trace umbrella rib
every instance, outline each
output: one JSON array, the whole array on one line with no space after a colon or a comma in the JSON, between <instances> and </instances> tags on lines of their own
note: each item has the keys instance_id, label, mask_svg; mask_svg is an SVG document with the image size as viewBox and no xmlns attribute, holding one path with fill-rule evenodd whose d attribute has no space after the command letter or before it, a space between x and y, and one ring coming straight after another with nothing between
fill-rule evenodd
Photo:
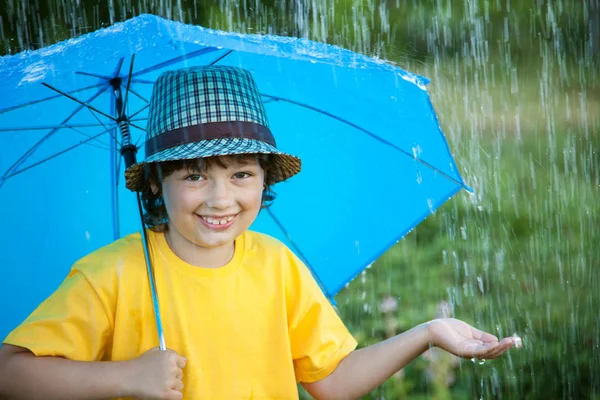
<instances>
[{"instance_id":1,"label":"umbrella rib","mask_svg":"<svg viewBox=\"0 0 600 400\"><path fill-rule=\"evenodd\" d=\"M134 76L139 76L168 66L184 60L193 58L215 51L219 50L214 47L206 47L193 52L188 54L173 58L173 59L165 61L143 70L138 71L132 75Z\"/></svg>"},{"instance_id":2,"label":"umbrella rib","mask_svg":"<svg viewBox=\"0 0 600 400\"><path fill-rule=\"evenodd\" d=\"M72 130L90 139L92 139L97 140L97 139L90 135L84 132L77 129L72 128ZM109 128L103 125L104 129L105 127L105 132L109 133L114 140L118 143L118 142L114 136L110 131L116 128L116 126ZM89 144L88 142L89 145L106 150L110 151L111 150L107 147L97 145ZM98 141L101 145L103 143L99 141Z\"/></svg>"},{"instance_id":3,"label":"umbrella rib","mask_svg":"<svg viewBox=\"0 0 600 400\"><path fill-rule=\"evenodd\" d=\"M52 96L45 98L29 102L0 110L0 114L12 111L21 108L30 106L39 103L60 98L64 95L59 94L58 95ZM98 84L89 86L71 91L66 93L71 94L95 88L102 87L103 83Z\"/></svg>"},{"instance_id":4,"label":"umbrella rib","mask_svg":"<svg viewBox=\"0 0 600 400\"><path fill-rule=\"evenodd\" d=\"M87 104L89 102L84 102L72 96L53 87L52 86L45 83L41 84L51 89L80 104L84 106L90 110L92 110L116 122L116 119L108 114L105 113Z\"/></svg>"},{"instance_id":5,"label":"umbrella rib","mask_svg":"<svg viewBox=\"0 0 600 400\"><path fill-rule=\"evenodd\" d=\"M196 51L182 57L186 58L188 57L191 58L196 57L205 54L207 50L214 51L219 50L216 48L209 48L211 47L198 50L199 54L196 54ZM207 65L213 65L220 61L227 56L233 52L233 50L228 50L227 52L213 61ZM152 81L140 79L132 79L132 82L137 83L151 84L152 85L156 83L155 81ZM151 68L143 71L138 71L135 75L142 74L147 72L151 72ZM179 61L177 58L168 61L165 63L173 63ZM141 96L137 96L144 100ZM158 65L161 66L163 65Z\"/></svg>"},{"instance_id":6,"label":"umbrella rib","mask_svg":"<svg viewBox=\"0 0 600 400\"><path fill-rule=\"evenodd\" d=\"M314 278L317 282L323 292L329 297L329 293L323 284L320 280L314 269L310 264L307 259L298 246L291 238L284 226L274 214L270 208L267 208L266 211L271 217L275 223L289 241L291 247L292 247L310 270Z\"/></svg>"},{"instance_id":7,"label":"umbrella rib","mask_svg":"<svg viewBox=\"0 0 600 400\"><path fill-rule=\"evenodd\" d=\"M121 144L118 139L111 131L115 128L114 127L109 129L98 117L97 115L90 110L89 110L92 115L101 125L109 134L116 143L120 146Z\"/></svg>"},{"instance_id":8,"label":"umbrella rib","mask_svg":"<svg viewBox=\"0 0 600 400\"><path fill-rule=\"evenodd\" d=\"M213 65L220 61L227 56L233 52L233 50L228 50L226 53L210 63L209 65Z\"/></svg>"},{"instance_id":9,"label":"umbrella rib","mask_svg":"<svg viewBox=\"0 0 600 400\"><path fill-rule=\"evenodd\" d=\"M146 131L147 130L135 124L131 123L131 119L129 125L143 132L144 134ZM140 135L135 143L136 148L140 148L139 142L143 139L144 135Z\"/></svg>"},{"instance_id":10,"label":"umbrella rib","mask_svg":"<svg viewBox=\"0 0 600 400\"><path fill-rule=\"evenodd\" d=\"M92 137L61 151L28 166L22 169L14 171L2 177L0 183L2 183L9 178L20 174L24 172L41 164L51 160L67 152L84 144L91 145L95 147L99 147L88 143L93 140L97 140L98 137L106 133L107 132L103 132L99 134ZM100 149L107 150L106 148L102 148Z\"/></svg>"},{"instance_id":11,"label":"umbrella rib","mask_svg":"<svg viewBox=\"0 0 600 400\"><path fill-rule=\"evenodd\" d=\"M0 179L0 187L2 187L3 183L6 179L6 176L12 173L16 169L30 156L38 149L40 145L55 134L59 129L54 129L43 137L27 151L13 164L9 167ZM61 124L65 124L80 111L85 107L81 105L73 111ZM95 94L88 99L88 102L93 100L99 96L105 90L110 86L106 84L102 89L98 90Z\"/></svg>"},{"instance_id":12,"label":"umbrella rib","mask_svg":"<svg viewBox=\"0 0 600 400\"><path fill-rule=\"evenodd\" d=\"M132 79L132 83L150 84L152 85L155 84L155 81L151 81L142 79Z\"/></svg>"},{"instance_id":13,"label":"umbrella rib","mask_svg":"<svg viewBox=\"0 0 600 400\"><path fill-rule=\"evenodd\" d=\"M111 79L111 77L94 74L85 72L77 71L75 74L88 76L97 78L102 79L107 81Z\"/></svg>"},{"instance_id":14,"label":"umbrella rib","mask_svg":"<svg viewBox=\"0 0 600 400\"><path fill-rule=\"evenodd\" d=\"M147 104L139 110L135 112L135 113L130 116L129 115L129 120L132 121L137 121L134 119L132 119L140 113L142 112L149 107L149 104ZM142 118L144 119L139 119L141 120L145 120L148 118Z\"/></svg>"},{"instance_id":15,"label":"umbrella rib","mask_svg":"<svg viewBox=\"0 0 600 400\"><path fill-rule=\"evenodd\" d=\"M120 71L124 62L124 57L121 57L119 60L117 65L113 74L114 77L117 77L120 73Z\"/></svg>"},{"instance_id":16,"label":"umbrella rib","mask_svg":"<svg viewBox=\"0 0 600 400\"><path fill-rule=\"evenodd\" d=\"M147 131L143 128L137 125L130 122L129 124L130 126L138 129L142 131L143 132Z\"/></svg>"},{"instance_id":17,"label":"umbrella rib","mask_svg":"<svg viewBox=\"0 0 600 400\"><path fill-rule=\"evenodd\" d=\"M24 127L0 128L0 132L21 131L45 130L52 129L71 129L75 130L75 128L84 128L97 127L101 126L105 127L104 125L98 124L70 124L66 125L52 125L46 126Z\"/></svg>"},{"instance_id":18,"label":"umbrella rib","mask_svg":"<svg viewBox=\"0 0 600 400\"><path fill-rule=\"evenodd\" d=\"M325 111L309 105L298 102L292 100L266 94L262 94L262 95L277 101L282 101L299 106L304 108L309 109L327 116L352 127L370 136L376 140L406 155L425 166L433 170L441 175L465 188L468 188L464 183L449 175L427 162L418 158L406 151L384 139L361 127L351 122Z\"/></svg>"},{"instance_id":19,"label":"umbrella rib","mask_svg":"<svg viewBox=\"0 0 600 400\"><path fill-rule=\"evenodd\" d=\"M139 150L141 147L140 142L143 138L144 135L140 135L135 143L136 148Z\"/></svg>"},{"instance_id":20,"label":"umbrella rib","mask_svg":"<svg viewBox=\"0 0 600 400\"><path fill-rule=\"evenodd\" d=\"M141 95L132 89L130 89L131 93L132 93L140 99L147 103L149 103L149 101ZM133 83L137 83L136 82L132 80Z\"/></svg>"},{"instance_id":21,"label":"umbrella rib","mask_svg":"<svg viewBox=\"0 0 600 400\"><path fill-rule=\"evenodd\" d=\"M132 76L133 68L134 64L135 54L133 54L132 57L129 70L127 85L126 87L125 100L124 99L122 110L119 110L123 113L125 113L127 105L130 89Z\"/></svg>"}]
</instances>

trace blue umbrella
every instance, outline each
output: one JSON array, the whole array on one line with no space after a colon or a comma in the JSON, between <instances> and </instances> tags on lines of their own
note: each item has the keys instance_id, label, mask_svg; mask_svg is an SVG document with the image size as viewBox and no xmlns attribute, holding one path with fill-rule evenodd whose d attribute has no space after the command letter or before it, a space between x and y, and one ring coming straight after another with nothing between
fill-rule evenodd
<instances>
[{"instance_id":1,"label":"blue umbrella","mask_svg":"<svg viewBox=\"0 0 600 400\"><path fill-rule=\"evenodd\" d=\"M290 247L310 268L326 295L330 298L437 208L463 188L470 190L463 182L441 130L426 89L427 80L390 64L336 47L300 39L227 33L169 21L153 15L142 15L122 23L42 49L0 58L0 197L4 209L0 290L0 338L5 336L60 284L75 260L123 236L141 230L139 204L136 195L124 187L123 170L136 157L143 158L143 136L152 84L164 70L210 64L241 66L253 73L265 102L270 124L280 149L300 156L304 164L301 174L274 187L278 197L270 209L264 210L251 228L275 236ZM120 150L137 149L137 154L129 153Z\"/></svg>"}]
</instances>

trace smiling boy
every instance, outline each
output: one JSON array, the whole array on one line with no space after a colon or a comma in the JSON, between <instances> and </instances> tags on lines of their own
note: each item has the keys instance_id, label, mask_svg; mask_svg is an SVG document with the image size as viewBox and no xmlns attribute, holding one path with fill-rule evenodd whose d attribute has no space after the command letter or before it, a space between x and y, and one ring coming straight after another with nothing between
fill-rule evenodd
<instances>
[{"instance_id":1,"label":"smiling boy","mask_svg":"<svg viewBox=\"0 0 600 400\"><path fill-rule=\"evenodd\" d=\"M265 189L265 168L267 168L267 156L262 156L263 168L255 155L245 156L224 156L185 163L171 162L171 168L176 167L173 173L165 176L160 184L152 182L150 186L154 195L158 194L163 198L165 211L169 221L165 237L170 248L185 262L207 268L218 268L224 266L233 256L234 240L245 232L257 217L262 205L263 193ZM169 163L161 168L162 175L169 170Z\"/></svg>"},{"instance_id":2,"label":"smiling boy","mask_svg":"<svg viewBox=\"0 0 600 400\"><path fill-rule=\"evenodd\" d=\"M142 192L150 247L168 351L156 350L157 336L139 232L125 237L79 260L61 286L6 338L0 350L0 396L31 399L100 399L122 397L161 399L297 399L297 382L317 399L358 398L374 389L432 345L464 357L496 358L514 344L513 339L499 340L456 319L433 320L377 345L356 351L357 344L306 268L291 250L275 239L248 229L264 206L273 199L272 185L300 172L300 159L278 150L268 126L265 109L250 72L238 68L213 66L165 72L155 84L149 111L145 160L126 170L127 188Z\"/></svg>"}]
</instances>

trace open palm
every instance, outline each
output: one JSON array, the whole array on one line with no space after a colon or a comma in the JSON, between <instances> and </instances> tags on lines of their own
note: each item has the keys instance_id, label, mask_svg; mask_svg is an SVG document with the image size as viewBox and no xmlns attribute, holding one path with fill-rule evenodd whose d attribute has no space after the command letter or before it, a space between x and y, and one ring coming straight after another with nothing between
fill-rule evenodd
<instances>
[{"instance_id":1,"label":"open palm","mask_svg":"<svg viewBox=\"0 0 600 400\"><path fill-rule=\"evenodd\" d=\"M515 339L511 337L504 338L500 342L497 337L491 334L484 332L473 327L462 321L451 318L443 318L431 321L428 327L431 343L435 346L445 350L457 356L467 358L490 359L497 358L509 349L515 344Z\"/></svg>"}]
</instances>

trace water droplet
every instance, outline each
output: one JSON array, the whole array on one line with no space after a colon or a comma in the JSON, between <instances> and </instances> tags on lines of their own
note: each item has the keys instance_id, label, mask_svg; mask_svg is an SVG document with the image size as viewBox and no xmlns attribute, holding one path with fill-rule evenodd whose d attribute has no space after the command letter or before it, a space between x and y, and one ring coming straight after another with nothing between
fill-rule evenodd
<instances>
[{"instance_id":1,"label":"water droplet","mask_svg":"<svg viewBox=\"0 0 600 400\"><path fill-rule=\"evenodd\" d=\"M513 336L515 343L515 347L517 348L521 348L522 346L522 339L515 333L514 332Z\"/></svg>"},{"instance_id":2,"label":"water droplet","mask_svg":"<svg viewBox=\"0 0 600 400\"><path fill-rule=\"evenodd\" d=\"M431 213L434 214L436 213L432 199L427 199L427 203Z\"/></svg>"},{"instance_id":3,"label":"water droplet","mask_svg":"<svg viewBox=\"0 0 600 400\"><path fill-rule=\"evenodd\" d=\"M417 145L412 147L413 154L414 158L419 158L420 155L422 151L422 148L417 143Z\"/></svg>"},{"instance_id":4,"label":"water droplet","mask_svg":"<svg viewBox=\"0 0 600 400\"><path fill-rule=\"evenodd\" d=\"M474 358L471 359L472 362L476 364L482 365L484 364L486 360L484 359L479 359L474 357Z\"/></svg>"}]
</instances>

